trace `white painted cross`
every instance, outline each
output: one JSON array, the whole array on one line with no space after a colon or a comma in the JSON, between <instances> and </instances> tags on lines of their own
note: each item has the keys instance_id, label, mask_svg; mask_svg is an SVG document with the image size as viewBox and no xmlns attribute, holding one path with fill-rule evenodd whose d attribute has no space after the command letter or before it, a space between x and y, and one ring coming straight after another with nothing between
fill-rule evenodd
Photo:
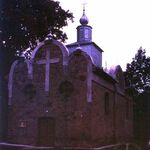
<instances>
[{"instance_id":1,"label":"white painted cross","mask_svg":"<svg viewBox=\"0 0 150 150\"><path fill-rule=\"evenodd\" d=\"M50 59L50 50L48 49L46 49L46 59L43 59L35 62L38 64L45 64L45 91L48 92L49 90L50 84L49 86L50 74L50 64L53 63L58 63L59 62L59 58L56 58Z\"/></svg>"}]
</instances>

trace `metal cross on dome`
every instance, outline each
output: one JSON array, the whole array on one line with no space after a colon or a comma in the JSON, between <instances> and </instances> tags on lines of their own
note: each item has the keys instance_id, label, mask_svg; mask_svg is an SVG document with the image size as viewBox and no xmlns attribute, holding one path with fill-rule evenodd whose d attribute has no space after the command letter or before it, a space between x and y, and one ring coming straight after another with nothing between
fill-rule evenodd
<instances>
[{"instance_id":1,"label":"metal cross on dome","mask_svg":"<svg viewBox=\"0 0 150 150\"><path fill-rule=\"evenodd\" d=\"M83 7L83 13L85 13L85 5L87 5L87 3L85 2L82 3Z\"/></svg>"}]
</instances>

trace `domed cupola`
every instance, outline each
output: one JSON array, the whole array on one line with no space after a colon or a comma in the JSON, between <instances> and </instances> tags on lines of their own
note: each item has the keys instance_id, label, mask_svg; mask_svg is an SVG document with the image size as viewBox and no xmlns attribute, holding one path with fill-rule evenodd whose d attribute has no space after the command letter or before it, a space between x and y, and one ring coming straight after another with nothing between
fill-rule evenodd
<instances>
[{"instance_id":1,"label":"domed cupola","mask_svg":"<svg viewBox=\"0 0 150 150\"><path fill-rule=\"evenodd\" d=\"M81 18L80 17L80 22L81 26L80 24L77 28L77 42L80 42L78 43L83 42L91 42L92 40L92 27L88 25L89 21L86 15L85 14L85 8L83 8L83 14Z\"/></svg>"},{"instance_id":2,"label":"domed cupola","mask_svg":"<svg viewBox=\"0 0 150 150\"><path fill-rule=\"evenodd\" d=\"M80 21L81 25L87 25L89 21L86 15L85 14L85 9L83 9L83 14L81 18L80 17Z\"/></svg>"}]
</instances>

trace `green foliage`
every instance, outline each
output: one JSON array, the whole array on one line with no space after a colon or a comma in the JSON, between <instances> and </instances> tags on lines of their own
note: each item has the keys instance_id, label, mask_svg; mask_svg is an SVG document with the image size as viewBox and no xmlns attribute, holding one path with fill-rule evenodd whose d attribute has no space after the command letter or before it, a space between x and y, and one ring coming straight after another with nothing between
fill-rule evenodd
<instances>
[{"instance_id":1,"label":"green foliage","mask_svg":"<svg viewBox=\"0 0 150 150\"><path fill-rule=\"evenodd\" d=\"M136 141L144 147L146 147L149 139L149 123L148 123L150 112L149 110L150 106L150 57L146 57L146 51L140 47L135 56L130 64L127 64L127 66L125 74L125 80L127 88L127 91L130 96L132 96L134 104L133 106L133 110L134 116L133 114L134 123L133 121L134 131L134 137Z\"/></svg>"},{"instance_id":2,"label":"green foliage","mask_svg":"<svg viewBox=\"0 0 150 150\"><path fill-rule=\"evenodd\" d=\"M143 50L141 46L137 52L137 53L133 59L133 61L129 64L128 62L125 74L125 78L127 89L130 95L135 96L136 96L146 91L150 91L150 57L146 57L146 52L144 48Z\"/></svg>"},{"instance_id":3,"label":"green foliage","mask_svg":"<svg viewBox=\"0 0 150 150\"><path fill-rule=\"evenodd\" d=\"M0 44L1 48L11 52L13 53L19 50L19 51L24 50L29 47L32 49L36 46L38 41L42 41L50 32L54 39L58 39L62 41L64 41L67 39L67 35L62 30L64 26L67 26L69 20L73 21L73 17L72 13L69 12L69 10L65 11L59 4L59 2L51 0L2 0L0 4L1 4L0 15L0 36L1 40Z\"/></svg>"}]
</instances>

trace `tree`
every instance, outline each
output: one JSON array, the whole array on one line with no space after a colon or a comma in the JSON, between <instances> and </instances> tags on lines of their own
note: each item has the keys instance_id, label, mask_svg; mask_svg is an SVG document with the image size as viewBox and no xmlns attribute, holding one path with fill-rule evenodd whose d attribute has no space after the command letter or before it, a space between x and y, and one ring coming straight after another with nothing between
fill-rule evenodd
<instances>
[{"instance_id":1,"label":"tree","mask_svg":"<svg viewBox=\"0 0 150 150\"><path fill-rule=\"evenodd\" d=\"M133 97L134 103L133 107L134 113L134 134L135 140L137 140L143 147L143 148L147 149L147 144L149 139L150 129L149 130L150 122L150 110L149 112L150 106L150 57L146 57L146 51L140 47L135 56L130 64L128 62L125 74L125 81L127 89L128 94Z\"/></svg>"},{"instance_id":2,"label":"tree","mask_svg":"<svg viewBox=\"0 0 150 150\"><path fill-rule=\"evenodd\" d=\"M133 59L133 61L129 64L128 62L125 74L125 78L127 89L131 96L136 96L148 90L149 92L150 88L150 57L146 57L146 52L144 48L143 50L141 46L137 52L137 53Z\"/></svg>"},{"instance_id":3,"label":"tree","mask_svg":"<svg viewBox=\"0 0 150 150\"><path fill-rule=\"evenodd\" d=\"M73 21L73 14L69 12L69 10L65 11L65 10L61 8L58 1L48 0L4 0L1 2L0 21L1 22L0 29L0 35L1 41L0 45L2 49L8 52L10 53L8 54L13 54L17 51L22 51L30 47L32 49L36 46L38 41L41 41L50 33L54 39L58 39L64 42L67 38L67 34L63 32L63 27L67 25L69 20Z\"/></svg>"}]
</instances>

